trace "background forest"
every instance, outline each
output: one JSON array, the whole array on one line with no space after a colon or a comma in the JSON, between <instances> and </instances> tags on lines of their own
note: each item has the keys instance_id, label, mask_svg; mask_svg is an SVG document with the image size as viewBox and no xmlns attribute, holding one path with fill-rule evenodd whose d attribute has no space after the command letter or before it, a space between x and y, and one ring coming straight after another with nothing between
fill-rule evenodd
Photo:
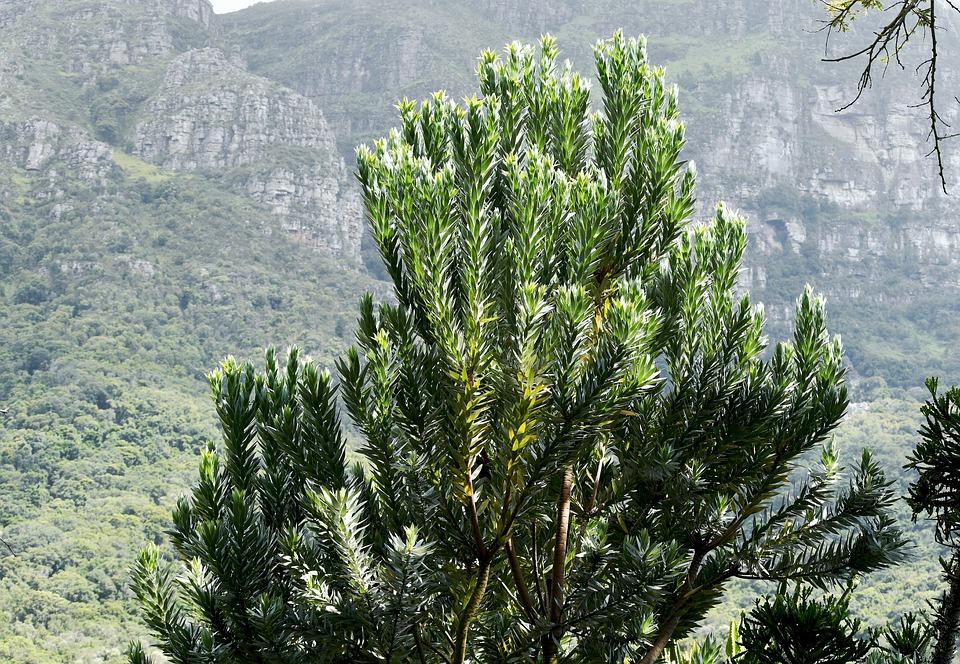
<instances>
[{"instance_id":1,"label":"background forest","mask_svg":"<svg viewBox=\"0 0 960 664\"><path fill-rule=\"evenodd\" d=\"M0 0L0 535L10 548L0 548L0 661L23 662L119 662L127 639L144 633L127 582L135 551L145 542L163 543L172 505L193 481L200 449L217 435L203 375L224 355L259 358L262 346L298 344L325 367L352 341L359 295L368 290L381 297L389 291L377 254L365 236L358 189L352 177L354 146L384 134L395 122L394 101L446 87L454 97L470 91L479 50L552 32L578 67L589 72L589 45L617 29L648 36L651 56L678 83L690 154L699 172L698 209L705 215L721 195L748 218L744 287L765 304L773 339L790 329L794 300L806 282L827 296L828 327L844 337L854 404L835 438L850 459L865 445L904 488L903 457L916 441L925 376L937 374L946 385L960 381L957 347L960 237L955 200L937 192L925 154L923 114L903 103L917 93L912 72L891 71L884 83L845 113L834 112L855 94L856 69L824 65L820 9L807 0L648 1L626 2L439 0L416 3L279 0L220 17L206 0ZM918 544L909 563L869 577L855 595L854 612L869 624L885 622L938 590L936 551L928 525L911 523L901 506L902 525ZM752 604L754 592L738 588L713 615L719 626ZM956 81L956 51L945 50L944 85ZM948 152L947 171L960 175L960 154Z\"/></svg>"}]
</instances>

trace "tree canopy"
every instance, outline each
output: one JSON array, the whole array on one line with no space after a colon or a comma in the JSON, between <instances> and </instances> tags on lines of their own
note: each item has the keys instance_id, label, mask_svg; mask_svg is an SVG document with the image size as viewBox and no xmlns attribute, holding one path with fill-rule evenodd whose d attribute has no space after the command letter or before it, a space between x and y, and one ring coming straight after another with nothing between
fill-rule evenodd
<instances>
[{"instance_id":1,"label":"tree canopy","mask_svg":"<svg viewBox=\"0 0 960 664\"><path fill-rule=\"evenodd\" d=\"M440 92L422 103L400 102L400 127L358 154L358 173L374 239L394 287L395 300L377 305L369 295L361 301L356 344L338 364L339 383L293 349L284 360L268 352L264 370L229 358L210 378L224 439L202 456L198 485L176 510L171 540L181 562L177 576L155 547L141 553L133 583L159 648L174 662L382 662L631 661L651 664L702 620L732 579L803 581L825 587L896 562L904 540L888 512L895 494L868 452L845 474L829 438L847 409L841 343L826 331L823 301L808 289L798 298L794 340L766 348L762 309L737 291L737 279L745 244L744 222L721 205L708 223L694 224L694 171L680 158L685 139L675 92L647 59L644 41L617 35L595 45L599 110L590 112L590 83L559 60L554 39L482 53L478 67L479 93L457 104ZM337 397L363 440L355 454L346 448ZM147 661L143 648L133 646L131 660Z\"/></svg>"}]
</instances>

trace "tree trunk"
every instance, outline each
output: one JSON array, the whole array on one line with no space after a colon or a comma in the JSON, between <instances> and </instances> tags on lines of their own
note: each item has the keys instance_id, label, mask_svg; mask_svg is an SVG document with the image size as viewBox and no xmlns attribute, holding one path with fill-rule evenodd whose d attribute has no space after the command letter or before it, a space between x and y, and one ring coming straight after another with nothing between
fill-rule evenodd
<instances>
[{"instance_id":1,"label":"tree trunk","mask_svg":"<svg viewBox=\"0 0 960 664\"><path fill-rule=\"evenodd\" d=\"M657 637L651 646L648 652L638 664L656 664L671 640L679 622L680 615L679 613L669 619L663 624L658 632Z\"/></svg>"},{"instance_id":2,"label":"tree trunk","mask_svg":"<svg viewBox=\"0 0 960 664\"><path fill-rule=\"evenodd\" d=\"M940 600L935 624L936 642L931 664L952 664L956 646L957 634L960 629L960 550L955 550L945 572L945 579L948 585Z\"/></svg>"},{"instance_id":3,"label":"tree trunk","mask_svg":"<svg viewBox=\"0 0 960 664\"><path fill-rule=\"evenodd\" d=\"M553 566L550 584L548 591L548 609L551 622L554 626L549 634L543 638L544 661L548 664L555 664L558 660L558 647L563 631L561 626L563 601L563 587L565 576L565 564L569 527L573 471L572 466L567 466L564 471L557 507L557 519L553 557Z\"/></svg>"},{"instance_id":4,"label":"tree trunk","mask_svg":"<svg viewBox=\"0 0 960 664\"><path fill-rule=\"evenodd\" d=\"M459 620L453 656L451 664L463 664L466 657L470 626L482 601L489 580L491 561L487 559L482 559L478 568L476 584Z\"/></svg>"}]
</instances>

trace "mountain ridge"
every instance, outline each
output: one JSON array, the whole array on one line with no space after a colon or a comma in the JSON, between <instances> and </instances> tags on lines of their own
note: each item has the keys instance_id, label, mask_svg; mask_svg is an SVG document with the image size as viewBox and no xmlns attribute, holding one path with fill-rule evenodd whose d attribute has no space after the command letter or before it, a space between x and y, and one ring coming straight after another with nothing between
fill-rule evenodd
<instances>
[{"instance_id":1,"label":"mountain ridge","mask_svg":"<svg viewBox=\"0 0 960 664\"><path fill-rule=\"evenodd\" d=\"M103 178L115 151L124 152L166 170L228 169L256 166L258 171L239 181L236 190L247 192L289 232L324 252L354 262L358 261L362 214L349 170L337 154L322 111L309 101L278 84L248 73L241 60L224 53L211 3L206 0L154 0L146 5L135 2L47 2L19 12L5 31L9 36L3 51L34 51L29 59L0 58L0 83L11 82L0 95L5 132L14 136L5 144L19 146L19 151L6 149L7 162L33 172L43 171L43 163L64 149L79 153L81 180L92 167ZM62 21L64 12L70 17L68 33L57 32L52 23ZM52 87L63 99L43 107ZM205 92L192 96L175 94L192 86ZM279 152L284 148L301 149L293 159ZM230 176L220 181L228 183L239 178Z\"/></svg>"}]
</instances>

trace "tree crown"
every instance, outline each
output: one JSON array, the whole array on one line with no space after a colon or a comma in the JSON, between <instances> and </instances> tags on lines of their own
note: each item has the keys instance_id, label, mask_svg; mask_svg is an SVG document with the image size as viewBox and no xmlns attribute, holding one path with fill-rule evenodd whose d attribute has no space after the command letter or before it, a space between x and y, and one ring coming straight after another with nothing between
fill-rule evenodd
<instances>
[{"instance_id":1,"label":"tree crown","mask_svg":"<svg viewBox=\"0 0 960 664\"><path fill-rule=\"evenodd\" d=\"M762 310L736 291L745 238L743 222L721 205L710 223L692 225L694 172L681 158L684 130L678 116L676 91L647 59L643 40L617 35L594 48L601 110L591 113L589 82L558 61L555 41L544 37L539 49L512 43L501 56L485 51L478 65L480 93L458 105L440 93L421 104L400 102L401 127L358 153L358 174L372 231L395 289L396 303L361 302L356 344L339 364L339 395L362 440L358 463L349 466L331 378L293 351L283 364L270 352L264 372L230 359L210 378L224 435L220 448L203 455L200 484L176 512L173 544L190 569L178 591L152 551L142 555L134 580L149 623L174 661L210 661L217 653L282 661L548 661L657 661L664 649L702 619L730 579L806 580L824 585L895 561L902 539L889 517L890 486L868 454L844 483L836 452L826 444L815 468L800 463L828 440L847 407L840 341L826 332L822 300L807 289L798 301L795 339L766 351Z\"/></svg>"}]
</instances>

